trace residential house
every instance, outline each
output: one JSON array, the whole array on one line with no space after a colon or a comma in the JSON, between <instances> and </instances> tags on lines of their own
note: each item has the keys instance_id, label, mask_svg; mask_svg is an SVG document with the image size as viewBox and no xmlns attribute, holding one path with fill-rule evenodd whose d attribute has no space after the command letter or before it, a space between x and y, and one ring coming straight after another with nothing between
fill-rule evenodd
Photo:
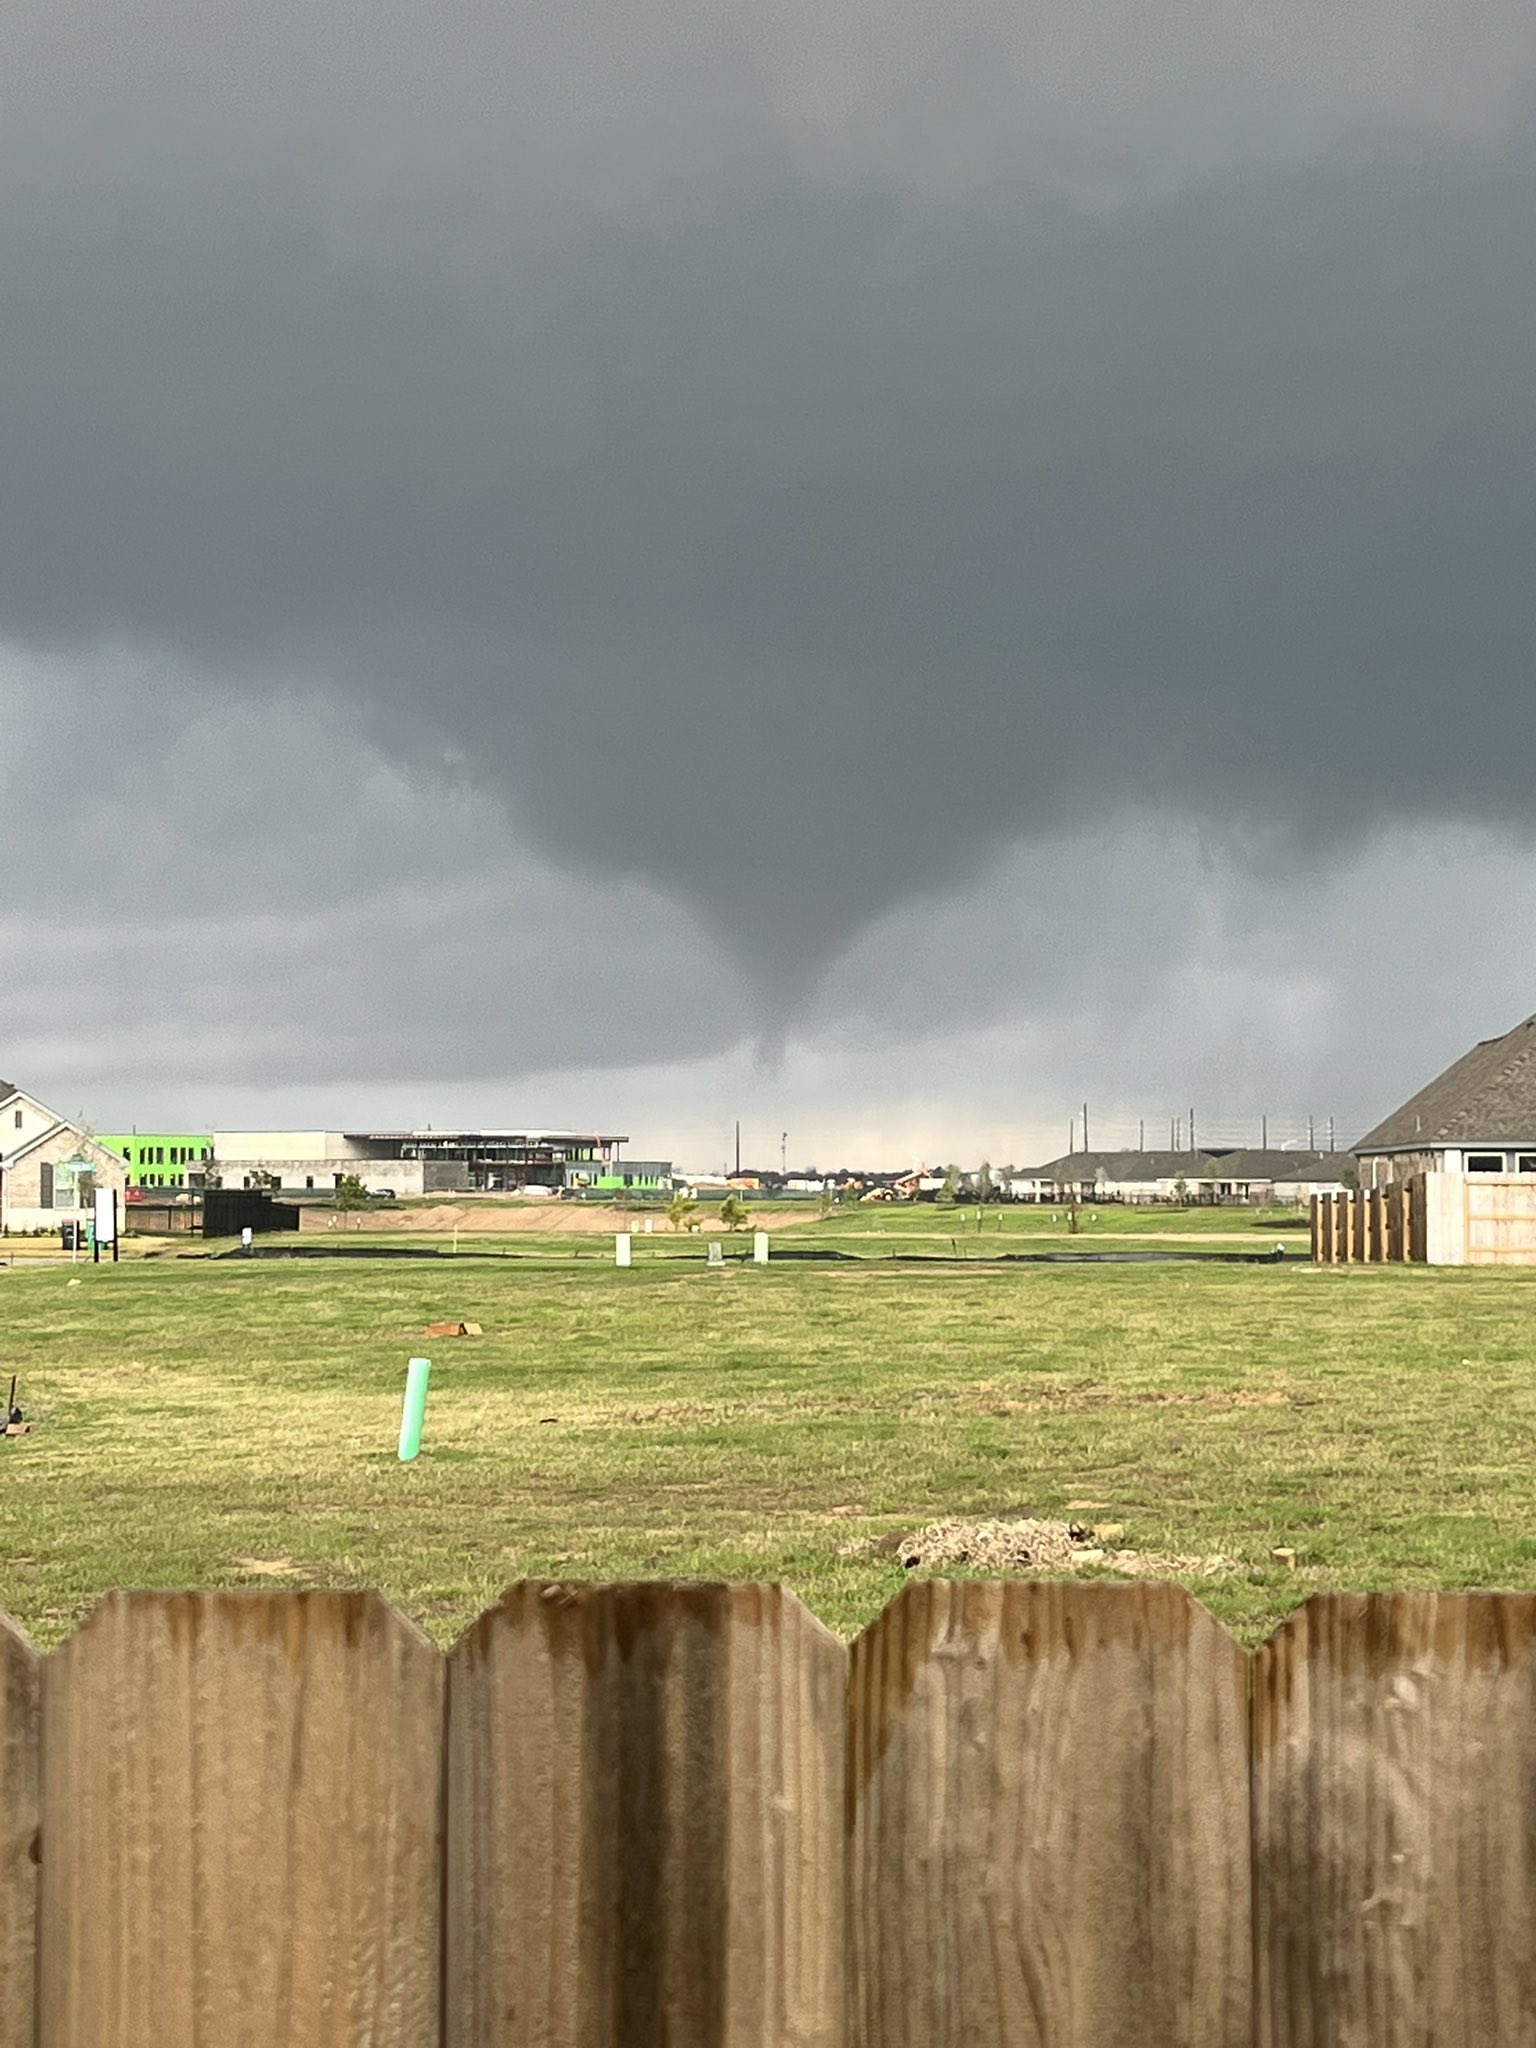
<instances>
[{"instance_id":1,"label":"residential house","mask_svg":"<svg viewBox=\"0 0 1536 2048\"><path fill-rule=\"evenodd\" d=\"M1480 1042L1358 1141L1354 1148L1362 1187L1392 1186L1425 1171L1498 1175L1536 1175L1536 1019L1535 1015L1502 1036Z\"/></svg>"},{"instance_id":2,"label":"residential house","mask_svg":"<svg viewBox=\"0 0 1536 2048\"><path fill-rule=\"evenodd\" d=\"M1203 1152L1120 1150L1071 1152L1034 1169L1022 1179L1033 1181L1041 1191L1037 1199L1049 1201L1084 1200L1133 1203L1174 1200L1184 1195L1196 1200L1211 1199L1219 1162Z\"/></svg>"},{"instance_id":3,"label":"residential house","mask_svg":"<svg viewBox=\"0 0 1536 2048\"><path fill-rule=\"evenodd\" d=\"M13 1233L53 1228L89 1207L96 1188L113 1188L123 1195L128 1177L125 1162L88 1132L9 1083L0 1080L0 1232Z\"/></svg>"},{"instance_id":4,"label":"residential house","mask_svg":"<svg viewBox=\"0 0 1536 2048\"><path fill-rule=\"evenodd\" d=\"M1354 1184L1355 1162L1349 1153L1254 1148L1217 1156L1215 1163L1218 1176L1214 1189L1217 1200L1266 1204L1307 1201L1312 1195L1339 1193Z\"/></svg>"}]
</instances>

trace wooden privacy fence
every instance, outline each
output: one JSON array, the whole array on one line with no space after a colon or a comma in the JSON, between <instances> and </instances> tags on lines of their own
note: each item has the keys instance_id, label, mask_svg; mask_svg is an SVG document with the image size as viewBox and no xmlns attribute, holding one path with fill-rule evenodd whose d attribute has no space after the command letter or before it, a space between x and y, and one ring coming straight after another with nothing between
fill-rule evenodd
<instances>
[{"instance_id":1,"label":"wooden privacy fence","mask_svg":"<svg viewBox=\"0 0 1536 2048\"><path fill-rule=\"evenodd\" d=\"M1176 1586L914 1582L848 1651L779 1588L516 1586L446 1659L376 1595L113 1595L50 1657L0 1629L0 2048L1378 2048L1507 2048L1536 2039L1536 1596L1318 1596L1251 1658Z\"/></svg>"},{"instance_id":2,"label":"wooden privacy fence","mask_svg":"<svg viewBox=\"0 0 1536 2048\"><path fill-rule=\"evenodd\" d=\"M1313 1196L1311 1207L1311 1247L1314 1260L1327 1264L1423 1262L1427 1256L1425 1221L1425 1176L1386 1188Z\"/></svg>"}]
</instances>

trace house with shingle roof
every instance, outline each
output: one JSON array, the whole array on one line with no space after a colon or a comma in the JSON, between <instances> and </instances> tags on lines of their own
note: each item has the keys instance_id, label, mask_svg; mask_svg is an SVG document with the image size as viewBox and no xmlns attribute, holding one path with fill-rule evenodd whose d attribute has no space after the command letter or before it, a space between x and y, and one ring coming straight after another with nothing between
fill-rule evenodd
<instances>
[{"instance_id":1,"label":"house with shingle roof","mask_svg":"<svg viewBox=\"0 0 1536 2048\"><path fill-rule=\"evenodd\" d=\"M1209 1195L1218 1175L1217 1162L1211 1155L1200 1152L1129 1150L1075 1151L1032 1169L1024 1178L1035 1183L1040 1201L1069 1199L1142 1202L1175 1199L1183 1188L1192 1199Z\"/></svg>"},{"instance_id":2,"label":"house with shingle roof","mask_svg":"<svg viewBox=\"0 0 1536 2048\"><path fill-rule=\"evenodd\" d=\"M1336 1151L1300 1150L1261 1147L1241 1150L1219 1156L1215 1162L1219 1176L1216 1192L1220 1200L1257 1203L1305 1201L1315 1195L1343 1192L1355 1185L1355 1162L1350 1154Z\"/></svg>"},{"instance_id":3,"label":"house with shingle roof","mask_svg":"<svg viewBox=\"0 0 1536 2048\"><path fill-rule=\"evenodd\" d=\"M1393 1186L1425 1171L1536 1175L1536 1019L1534 1015L1502 1036L1480 1042L1355 1144L1362 1187Z\"/></svg>"},{"instance_id":4,"label":"house with shingle roof","mask_svg":"<svg viewBox=\"0 0 1536 2048\"><path fill-rule=\"evenodd\" d=\"M0 1234L52 1229L88 1208L95 1188L113 1188L123 1195L128 1174L122 1160L80 1126L64 1118L12 1084L0 1082Z\"/></svg>"}]
</instances>

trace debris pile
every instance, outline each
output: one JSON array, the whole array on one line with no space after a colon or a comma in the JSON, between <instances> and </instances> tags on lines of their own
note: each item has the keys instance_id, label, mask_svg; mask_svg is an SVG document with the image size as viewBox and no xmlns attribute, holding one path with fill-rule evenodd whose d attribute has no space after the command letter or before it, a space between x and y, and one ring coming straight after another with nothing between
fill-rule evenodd
<instances>
[{"instance_id":1,"label":"debris pile","mask_svg":"<svg viewBox=\"0 0 1536 2048\"><path fill-rule=\"evenodd\" d=\"M1108 1547L1104 1539L1121 1535L1120 1528L1098 1530L1073 1523L1028 1518L967 1521L951 1517L900 1537L893 1548L907 1570L960 1566L991 1573L1014 1572L1070 1573L1085 1565L1100 1567L1122 1576L1163 1578L1218 1575L1238 1569L1238 1560L1222 1554L1199 1556Z\"/></svg>"}]
</instances>

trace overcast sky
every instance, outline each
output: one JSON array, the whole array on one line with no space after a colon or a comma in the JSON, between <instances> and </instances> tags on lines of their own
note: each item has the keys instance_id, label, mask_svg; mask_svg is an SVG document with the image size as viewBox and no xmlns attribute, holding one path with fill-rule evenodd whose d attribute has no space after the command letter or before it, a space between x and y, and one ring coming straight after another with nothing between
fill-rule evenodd
<instances>
[{"instance_id":1,"label":"overcast sky","mask_svg":"<svg viewBox=\"0 0 1536 2048\"><path fill-rule=\"evenodd\" d=\"M1095 1142L1159 1138L1193 1103L1203 1138L1359 1132L1470 1043L1536 1010L1536 351L1536 18L1516 0L1287 0L1241 9L1224 0L957 0L957 5L483 0L136 0L108 12L16 0L0 98L0 1072L97 1124L598 1123L694 1165L725 1158L738 1115L750 1157L802 1161L1045 1157L1086 1097Z\"/></svg>"}]
</instances>

